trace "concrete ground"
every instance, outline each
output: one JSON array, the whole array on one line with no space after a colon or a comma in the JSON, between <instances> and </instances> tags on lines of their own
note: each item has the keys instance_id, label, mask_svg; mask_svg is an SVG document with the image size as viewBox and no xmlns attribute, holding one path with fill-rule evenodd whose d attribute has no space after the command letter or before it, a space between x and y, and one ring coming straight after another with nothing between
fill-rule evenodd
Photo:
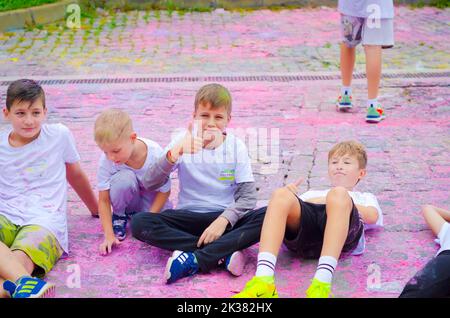
<instances>
[{"instance_id":1,"label":"concrete ground","mask_svg":"<svg viewBox=\"0 0 450 318\"><path fill-rule=\"evenodd\" d=\"M395 29L396 46L383 52L383 72L391 76L382 80L380 100L387 112L387 119L376 126L364 122L366 86L364 78L356 79L353 86L356 109L351 113L336 113L334 103L339 91L339 16L334 8L277 11L231 12L220 10L209 13L174 14L135 11L83 21L82 29L74 31L50 25L40 29L0 33L0 96L3 104L8 81L24 77L44 80L50 122L62 122L73 130L83 165L95 189L97 160L100 154L92 138L94 118L105 108L118 107L130 112L138 133L166 146L174 129L186 126L192 111L195 92L202 84L215 80L230 88L234 101L231 128L244 132L257 131L262 139L266 133L272 136L268 144L269 152L262 148L251 154L258 191L258 206L266 205L272 191L302 175L306 180L300 190L327 188L327 152L334 143L348 139L357 139L366 145L369 157L368 174L356 190L374 192L379 199L385 220L385 229L367 233L367 250L362 256L341 258L334 279L333 292L336 297L397 297L405 284L437 251L433 236L421 217L420 206L429 203L450 208L449 188L450 174L449 154L450 144L449 41L449 10L396 8ZM99 220L91 217L71 188L69 194L69 222L70 256L59 261L47 278L56 284L58 297L199 297L228 297L241 289L254 273L258 244L246 250L247 262L243 276L236 278L222 270L183 279L170 286L163 283L163 271L170 252L146 245L129 236L110 256L102 257L97 251L103 237ZM315 270L316 262L296 259L284 247L277 262L276 279L280 297L303 297ZM358 48L356 73L364 73L363 49ZM171 198L176 204L177 180L175 175ZM87 78L110 79L102 81L73 81ZM7 123L1 122L0 129L5 128Z\"/></svg>"}]
</instances>

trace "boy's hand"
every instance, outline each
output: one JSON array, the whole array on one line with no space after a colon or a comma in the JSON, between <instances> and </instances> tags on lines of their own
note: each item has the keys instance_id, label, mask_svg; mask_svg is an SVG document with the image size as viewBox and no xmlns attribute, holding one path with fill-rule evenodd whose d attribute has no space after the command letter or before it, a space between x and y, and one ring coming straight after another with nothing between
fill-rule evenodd
<instances>
[{"instance_id":1,"label":"boy's hand","mask_svg":"<svg viewBox=\"0 0 450 318\"><path fill-rule=\"evenodd\" d=\"M301 177L300 177L293 183L286 185L286 188L295 194L299 193L298 192L298 186L303 183L304 179Z\"/></svg>"},{"instance_id":2,"label":"boy's hand","mask_svg":"<svg viewBox=\"0 0 450 318\"><path fill-rule=\"evenodd\" d=\"M204 231L200 237L196 247L200 247L203 243L205 245L210 243L216 240L220 237L221 237L225 230L228 224L228 220L223 217L219 217L209 225Z\"/></svg>"},{"instance_id":3,"label":"boy's hand","mask_svg":"<svg viewBox=\"0 0 450 318\"><path fill-rule=\"evenodd\" d=\"M172 162L176 162L181 155L185 153L192 154L199 152L203 146L203 142L201 134L201 129L199 129L199 124L196 120L194 123L190 123L187 131L183 139L170 150L170 158Z\"/></svg>"},{"instance_id":4,"label":"boy's hand","mask_svg":"<svg viewBox=\"0 0 450 318\"><path fill-rule=\"evenodd\" d=\"M100 254L104 256L109 254L113 251L112 250L113 245L119 246L121 244L119 240L114 236L109 236L104 238L106 239L101 243L99 248L100 252Z\"/></svg>"}]
</instances>

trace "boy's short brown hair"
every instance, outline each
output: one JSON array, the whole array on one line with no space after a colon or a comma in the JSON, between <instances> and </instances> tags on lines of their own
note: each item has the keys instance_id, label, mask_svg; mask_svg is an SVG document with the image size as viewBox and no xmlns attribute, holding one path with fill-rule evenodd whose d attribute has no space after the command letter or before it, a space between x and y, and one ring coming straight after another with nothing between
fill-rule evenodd
<instances>
[{"instance_id":1,"label":"boy's short brown hair","mask_svg":"<svg viewBox=\"0 0 450 318\"><path fill-rule=\"evenodd\" d=\"M125 112L119 109L107 109L102 112L97 118L95 122L94 131L94 138L97 144L100 145L111 143L116 141L121 138L128 137L133 132L133 128L131 119L129 115Z\"/></svg>"},{"instance_id":2,"label":"boy's short brown hair","mask_svg":"<svg viewBox=\"0 0 450 318\"><path fill-rule=\"evenodd\" d=\"M358 161L360 169L365 169L367 165L367 154L364 145L356 141L347 141L341 142L333 146L333 148L329 151L328 156L328 162L335 156L341 157L345 155L350 155L356 157Z\"/></svg>"},{"instance_id":3,"label":"boy's short brown hair","mask_svg":"<svg viewBox=\"0 0 450 318\"><path fill-rule=\"evenodd\" d=\"M230 115L232 108L232 100L231 95L227 88L219 84L214 83L205 85L199 89L196 95L195 100L195 112L198 108L198 105L208 103L210 103L212 109L216 108L223 107L227 110L227 114Z\"/></svg>"},{"instance_id":4,"label":"boy's short brown hair","mask_svg":"<svg viewBox=\"0 0 450 318\"><path fill-rule=\"evenodd\" d=\"M29 79L20 79L15 81L10 84L7 90L6 103L6 107L9 112L12 106L15 101L19 102L24 101L30 102L32 105L36 100L41 99L44 109L45 107L45 95L44 91L40 85L36 81Z\"/></svg>"}]
</instances>

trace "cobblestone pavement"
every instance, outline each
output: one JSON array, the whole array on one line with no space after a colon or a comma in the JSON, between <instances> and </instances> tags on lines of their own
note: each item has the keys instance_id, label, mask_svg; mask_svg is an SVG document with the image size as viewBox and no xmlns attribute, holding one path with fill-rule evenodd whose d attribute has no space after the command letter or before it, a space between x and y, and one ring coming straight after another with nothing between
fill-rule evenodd
<instances>
[{"instance_id":1,"label":"cobblestone pavement","mask_svg":"<svg viewBox=\"0 0 450 318\"><path fill-rule=\"evenodd\" d=\"M291 10L276 12L265 10L249 12L232 12L217 10L210 13L188 13L180 16L176 13L135 11L92 19L84 19L80 30L66 30L55 24L38 30L0 34L0 76L17 75L124 74L159 74L182 73L192 74L229 73L285 73L315 71L338 71L339 15L334 8ZM388 69L415 71L449 69L448 21L450 15L449 11L430 8L416 10L400 7L396 9L395 27L396 49L385 50L384 67ZM357 69L364 71L364 54L360 49L357 58Z\"/></svg>"},{"instance_id":2,"label":"cobblestone pavement","mask_svg":"<svg viewBox=\"0 0 450 318\"><path fill-rule=\"evenodd\" d=\"M354 95L357 106L353 113L337 113L333 104L339 89L339 81L334 79L277 81L238 79L221 81L231 91L234 101L231 128L243 133L257 132L262 139L268 133L270 154L263 149L251 154L258 190L259 206L265 205L273 190L301 176L307 178L300 191L327 187L327 152L334 143L347 139L358 139L366 145L369 158L368 175L356 189L377 193L384 214L385 229L367 233L367 249L363 256L340 259L332 289L336 297L397 297L407 280L433 256L437 249L432 236L420 214L420 205L428 203L450 208L449 188L450 108L449 77L435 74L449 71L449 11L430 9L413 10L402 7L396 9L396 48L384 52L384 69L386 73L431 72L431 77L400 77L383 79L380 99L387 111L387 119L376 126L364 123L366 87L364 79L354 80ZM203 83L201 77L207 75L268 74L336 74L338 59L338 15L331 7L312 10L195 13L183 15L148 12L132 12L94 20L91 27L74 32L70 30L61 31L50 25L38 30L0 34L0 82L19 77L43 78L158 76L168 81L141 83L51 83L44 85L50 110L49 121L66 123L74 133L84 167L95 187L96 164L100 153L92 139L94 117L106 107L119 107L131 113L137 133L166 146L174 129L186 126L192 111L195 92ZM72 255L60 261L47 279L56 283L59 297L228 297L242 288L255 272L257 245L245 250L248 260L243 276L236 278L221 270L184 279L170 286L163 283L163 270L170 253L141 243L130 237L108 257L98 255L97 248L102 239L101 224L91 216L71 189L69 195L69 234ZM316 261L297 260L284 247L277 263L276 279L280 297L303 297L315 270ZM73 288L73 274L79 268L81 288ZM359 48L357 71L364 72L364 58ZM191 75L195 80L169 80L174 75ZM175 176L171 198L176 203L177 181ZM3 84L0 94L3 104L6 88ZM1 121L0 129L7 125Z\"/></svg>"}]
</instances>

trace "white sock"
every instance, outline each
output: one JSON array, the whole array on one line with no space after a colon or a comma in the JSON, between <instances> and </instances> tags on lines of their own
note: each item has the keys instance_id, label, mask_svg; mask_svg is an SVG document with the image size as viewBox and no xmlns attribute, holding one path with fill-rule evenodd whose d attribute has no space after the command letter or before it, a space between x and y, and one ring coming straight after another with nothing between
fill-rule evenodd
<instances>
[{"instance_id":1,"label":"white sock","mask_svg":"<svg viewBox=\"0 0 450 318\"><path fill-rule=\"evenodd\" d=\"M378 106L377 105L377 98L373 99L368 99L367 102L367 107L373 106L374 107Z\"/></svg>"},{"instance_id":2,"label":"white sock","mask_svg":"<svg viewBox=\"0 0 450 318\"><path fill-rule=\"evenodd\" d=\"M328 256L323 256L319 258L319 260L316 272L314 278L315 278L322 282L327 283L331 283L334 272L337 265L337 261L334 257Z\"/></svg>"},{"instance_id":3,"label":"white sock","mask_svg":"<svg viewBox=\"0 0 450 318\"><path fill-rule=\"evenodd\" d=\"M342 86L341 89L341 96L347 95L346 94L350 96L351 94L352 96L352 90L350 86L346 87L347 86Z\"/></svg>"},{"instance_id":4,"label":"white sock","mask_svg":"<svg viewBox=\"0 0 450 318\"><path fill-rule=\"evenodd\" d=\"M259 254L258 252L257 270L255 276L273 276L274 274L275 267L277 258L276 256L268 252L260 252Z\"/></svg>"}]
</instances>

